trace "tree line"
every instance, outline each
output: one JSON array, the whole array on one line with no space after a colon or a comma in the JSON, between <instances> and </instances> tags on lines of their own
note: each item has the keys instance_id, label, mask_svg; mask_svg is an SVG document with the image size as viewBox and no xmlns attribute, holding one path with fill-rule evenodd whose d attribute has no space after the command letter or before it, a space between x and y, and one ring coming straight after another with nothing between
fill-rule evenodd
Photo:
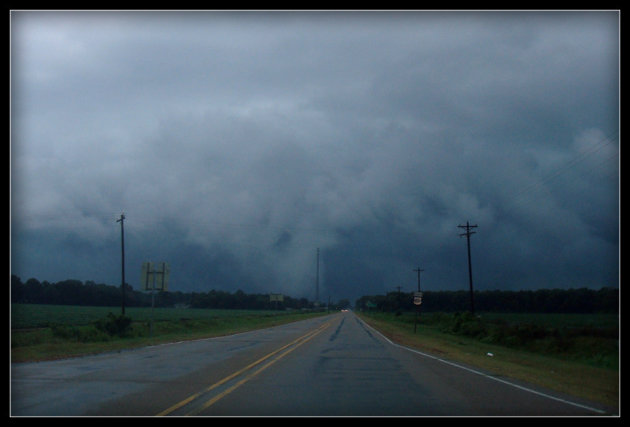
<instances>
[{"instance_id":1,"label":"tree line","mask_svg":"<svg viewBox=\"0 0 630 427\"><path fill-rule=\"evenodd\" d=\"M71 279L53 283L32 278L23 283L19 277L11 274L11 303L18 303L65 305L100 306L120 306L122 302L122 287L103 284L98 284L92 281L82 282L78 280ZM283 301L270 301L269 294L247 294L241 290L230 292L218 290L212 290L208 292L198 292L184 293L180 291L155 291L155 307L167 307L182 306L194 308L239 309L311 309L315 307L315 303L305 298L293 298L289 296L283 296ZM135 290L126 282L125 287L125 307L150 307L152 303L151 293ZM348 300L343 300L331 305L331 308L344 308L349 305Z\"/></svg>"},{"instance_id":2,"label":"tree line","mask_svg":"<svg viewBox=\"0 0 630 427\"><path fill-rule=\"evenodd\" d=\"M619 312L619 288L604 287L598 290L588 288L523 290L518 291L492 290L474 292L475 310L482 312L517 312L572 313ZM71 279L53 283L32 278L23 283L17 275L11 275L11 303L99 306L118 306L122 304L121 287L101 284L90 281L83 282ZM195 292L167 291L155 292L155 307L185 306L195 308L242 309L310 309L315 307L315 303L305 298L283 297L283 301L270 301L269 294L247 294L241 290L233 292L211 290L207 292ZM436 312L464 312L470 309L470 291L455 291L427 291L423 293L421 310ZM363 296L355 301L355 310L398 311L413 311L418 307L413 304L413 293L393 292L382 295ZM125 307L151 307L151 294L133 289L131 285L125 284ZM345 299L330 304L331 309L349 308L350 302Z\"/></svg>"},{"instance_id":3,"label":"tree line","mask_svg":"<svg viewBox=\"0 0 630 427\"><path fill-rule=\"evenodd\" d=\"M523 312L558 313L614 313L619 311L619 288L604 287L598 290L586 288L568 289L546 289L513 291L497 290L474 291L475 312ZM420 308L423 312L461 312L470 311L470 292L463 290L457 291L424 291ZM413 293L390 292L384 295L363 296L356 301L355 309L386 311L409 311L416 310L417 306L413 304Z\"/></svg>"}]
</instances>

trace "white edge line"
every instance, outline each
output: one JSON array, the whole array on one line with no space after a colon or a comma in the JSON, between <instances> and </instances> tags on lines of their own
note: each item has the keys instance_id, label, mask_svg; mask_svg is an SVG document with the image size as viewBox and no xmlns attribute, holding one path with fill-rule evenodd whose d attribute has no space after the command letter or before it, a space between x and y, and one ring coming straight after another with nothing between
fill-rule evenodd
<instances>
[{"instance_id":1,"label":"white edge line","mask_svg":"<svg viewBox=\"0 0 630 427\"><path fill-rule=\"evenodd\" d=\"M464 370L507 385L544 397L564 403L592 411L598 413L605 415L606 411L580 404L563 399L525 387L510 382L505 380L494 377L484 373L437 357L396 343L392 341L370 325L361 319L358 319L392 345L412 352Z\"/></svg>"}]
</instances>

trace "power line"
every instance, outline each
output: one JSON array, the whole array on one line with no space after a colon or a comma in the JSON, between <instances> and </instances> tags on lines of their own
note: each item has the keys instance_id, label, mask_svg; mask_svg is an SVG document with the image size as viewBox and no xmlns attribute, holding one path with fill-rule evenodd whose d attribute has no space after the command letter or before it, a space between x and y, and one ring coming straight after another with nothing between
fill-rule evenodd
<instances>
[{"instance_id":1,"label":"power line","mask_svg":"<svg viewBox=\"0 0 630 427\"><path fill-rule=\"evenodd\" d=\"M522 202L534 192L542 187L549 182L573 168L583 161L615 141L615 135L619 133L616 131L595 143L563 165L557 169L535 182L534 182L517 192L514 196L511 208L506 209L506 212L509 212ZM604 162L602 162L597 164L597 166L604 163L618 154L618 152L607 158ZM595 168L593 166L589 171Z\"/></svg>"}]
</instances>

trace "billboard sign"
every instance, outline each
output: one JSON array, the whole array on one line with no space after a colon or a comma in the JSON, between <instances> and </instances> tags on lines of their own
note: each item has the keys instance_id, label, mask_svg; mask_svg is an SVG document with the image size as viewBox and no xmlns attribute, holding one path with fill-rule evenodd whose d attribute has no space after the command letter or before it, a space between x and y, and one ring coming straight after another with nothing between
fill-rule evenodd
<instances>
[{"instance_id":1,"label":"billboard sign","mask_svg":"<svg viewBox=\"0 0 630 427\"><path fill-rule=\"evenodd\" d=\"M164 291L168 290L168 285L170 274L170 267L168 263L164 262L152 263L154 262L145 262L142 264L141 277L141 288L147 291L156 290Z\"/></svg>"},{"instance_id":2,"label":"billboard sign","mask_svg":"<svg viewBox=\"0 0 630 427\"><path fill-rule=\"evenodd\" d=\"M270 294L270 302L276 301L281 302L283 302L283 295L281 294L272 294L274 293Z\"/></svg>"}]
</instances>

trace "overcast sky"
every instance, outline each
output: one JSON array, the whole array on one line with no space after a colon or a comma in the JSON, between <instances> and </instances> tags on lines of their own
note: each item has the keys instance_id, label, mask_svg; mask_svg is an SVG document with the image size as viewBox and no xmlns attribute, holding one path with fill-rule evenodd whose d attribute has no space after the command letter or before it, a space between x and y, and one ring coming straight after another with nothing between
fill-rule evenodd
<instances>
[{"instance_id":1,"label":"overcast sky","mask_svg":"<svg viewBox=\"0 0 630 427\"><path fill-rule=\"evenodd\" d=\"M126 281L139 290L142 261L169 261L172 291L242 290L248 293L280 292L293 297L315 298L316 254L320 247L320 300L349 298L417 288L416 268L422 268L421 290L468 290L466 239L458 225L475 224L471 250L475 290L619 286L619 13L615 11L561 12L225 12L11 12L11 271L24 281L31 277L52 282L71 279L119 285L121 280L120 215L124 212Z\"/></svg>"}]
</instances>

